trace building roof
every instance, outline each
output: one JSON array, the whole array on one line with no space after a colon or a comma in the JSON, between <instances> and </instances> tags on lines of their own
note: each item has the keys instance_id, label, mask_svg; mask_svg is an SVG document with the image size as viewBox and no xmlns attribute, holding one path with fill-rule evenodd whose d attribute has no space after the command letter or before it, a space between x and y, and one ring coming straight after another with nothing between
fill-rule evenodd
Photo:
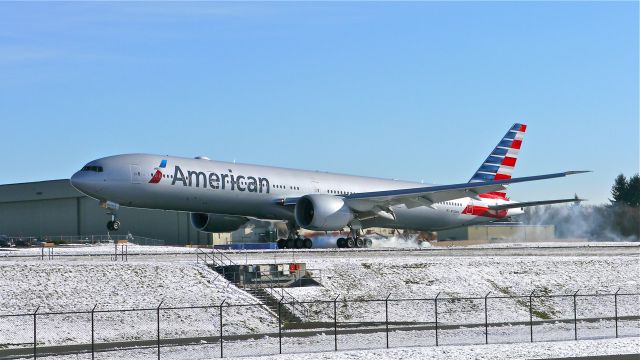
<instances>
[{"instance_id":1,"label":"building roof","mask_svg":"<svg viewBox=\"0 0 640 360\"><path fill-rule=\"evenodd\" d=\"M86 196L71 186L69 179L60 179L58 180L53 180L33 182L0 185L0 203L42 200L83 197Z\"/></svg>"}]
</instances>

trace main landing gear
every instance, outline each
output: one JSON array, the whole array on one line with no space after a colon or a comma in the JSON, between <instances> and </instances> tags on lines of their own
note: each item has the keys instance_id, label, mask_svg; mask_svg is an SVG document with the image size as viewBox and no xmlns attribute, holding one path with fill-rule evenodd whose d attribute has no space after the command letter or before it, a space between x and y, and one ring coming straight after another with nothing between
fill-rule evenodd
<instances>
[{"instance_id":1,"label":"main landing gear","mask_svg":"<svg viewBox=\"0 0 640 360\"><path fill-rule=\"evenodd\" d=\"M308 249L312 248L313 244L312 240L308 238L304 238L300 236L293 237L295 238L290 237L286 239L278 239L277 244L279 249Z\"/></svg>"},{"instance_id":2,"label":"main landing gear","mask_svg":"<svg viewBox=\"0 0 640 360\"><path fill-rule=\"evenodd\" d=\"M290 227L288 232L288 236L286 239L282 238L277 241L278 249L308 249L312 248L313 244L312 240L308 238L304 238L298 234L299 229Z\"/></svg>"},{"instance_id":3,"label":"main landing gear","mask_svg":"<svg viewBox=\"0 0 640 360\"><path fill-rule=\"evenodd\" d=\"M372 245L372 240L368 238L364 237L356 236L357 237L337 238L337 244L338 248L370 248Z\"/></svg>"},{"instance_id":4,"label":"main landing gear","mask_svg":"<svg viewBox=\"0 0 640 360\"><path fill-rule=\"evenodd\" d=\"M351 234L349 237L343 238L342 237L337 239L337 248L368 248L372 247L372 241L370 238L362 237L362 232L360 228L351 228Z\"/></svg>"}]
</instances>

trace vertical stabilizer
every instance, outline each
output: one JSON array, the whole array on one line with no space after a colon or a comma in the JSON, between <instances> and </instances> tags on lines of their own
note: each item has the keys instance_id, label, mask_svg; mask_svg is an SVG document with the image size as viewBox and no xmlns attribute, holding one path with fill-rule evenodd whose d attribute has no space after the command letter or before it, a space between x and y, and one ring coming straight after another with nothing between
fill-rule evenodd
<instances>
[{"instance_id":1,"label":"vertical stabilizer","mask_svg":"<svg viewBox=\"0 0 640 360\"><path fill-rule=\"evenodd\" d=\"M521 147L525 131L527 126L524 124L515 123L505 135L469 181L470 182L476 182L509 179L512 177L512 172L515 167L518 157L519 151ZM502 190L480 195L482 197L489 197L506 199L506 191Z\"/></svg>"}]
</instances>

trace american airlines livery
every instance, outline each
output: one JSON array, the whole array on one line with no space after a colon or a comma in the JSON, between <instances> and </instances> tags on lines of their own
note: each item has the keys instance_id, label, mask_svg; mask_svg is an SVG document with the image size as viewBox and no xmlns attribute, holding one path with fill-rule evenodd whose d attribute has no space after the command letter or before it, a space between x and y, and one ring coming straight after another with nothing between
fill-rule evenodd
<instances>
[{"instance_id":1,"label":"american airlines livery","mask_svg":"<svg viewBox=\"0 0 640 360\"><path fill-rule=\"evenodd\" d=\"M287 224L289 238L277 240L279 248L312 248L312 240L299 235L299 228L317 231L331 231L349 228L351 237L338 239L338 247L371 247L371 240L362 237L362 229L373 227L432 231L495 221L523 213L524 207L548 204L583 201L577 198L527 202L512 201L505 194L509 184L556 178L586 172L573 171L517 178L512 178L511 174L516 164L526 128L525 124L514 124L467 183L448 185L428 185L420 183L302 170L214 161L204 157L188 158L143 154L130 154L111 156L91 161L71 177L71 184L81 192L100 201L100 205L110 211L111 219L106 226L111 232L121 228L116 214L119 206L191 212L191 225L203 232L229 232L237 229L253 219Z\"/></svg>"}]
</instances>

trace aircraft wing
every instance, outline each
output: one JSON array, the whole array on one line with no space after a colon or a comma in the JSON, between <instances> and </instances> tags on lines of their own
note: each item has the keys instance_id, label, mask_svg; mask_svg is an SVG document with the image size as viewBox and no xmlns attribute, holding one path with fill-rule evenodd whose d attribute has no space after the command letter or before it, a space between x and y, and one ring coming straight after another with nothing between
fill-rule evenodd
<instances>
[{"instance_id":1,"label":"aircraft wing","mask_svg":"<svg viewBox=\"0 0 640 360\"><path fill-rule=\"evenodd\" d=\"M573 202L577 203L587 200L585 199L581 199L577 197L567 199L547 200L541 201L521 202L505 204L495 205L489 206L489 210L504 210L514 208L529 207L534 206L555 204Z\"/></svg>"},{"instance_id":2,"label":"aircraft wing","mask_svg":"<svg viewBox=\"0 0 640 360\"><path fill-rule=\"evenodd\" d=\"M478 195L495 191L504 190L509 184L563 177L576 174L588 172L589 171L569 171L565 172L525 177L491 181L466 183L415 188L369 192L351 194L345 197L348 203L362 201L371 201L383 206L388 206L404 204L409 208L424 206L429 206L435 203L466 197L478 198Z\"/></svg>"}]
</instances>

